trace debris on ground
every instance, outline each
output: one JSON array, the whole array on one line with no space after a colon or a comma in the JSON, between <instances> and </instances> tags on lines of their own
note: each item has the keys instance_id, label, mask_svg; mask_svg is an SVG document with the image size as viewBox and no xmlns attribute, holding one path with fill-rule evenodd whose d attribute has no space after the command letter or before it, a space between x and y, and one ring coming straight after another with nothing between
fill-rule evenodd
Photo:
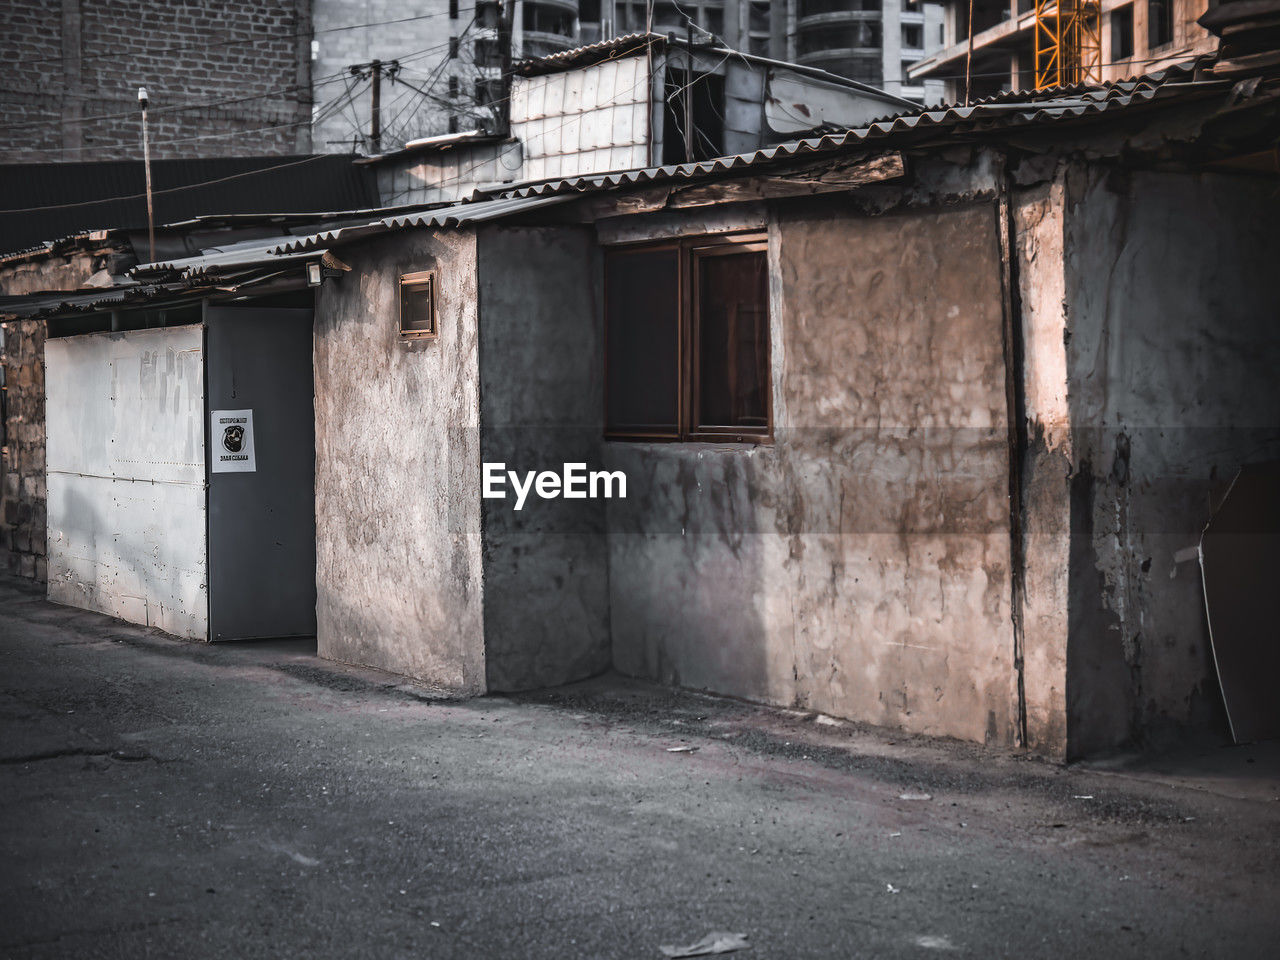
<instances>
[{"instance_id":1,"label":"debris on ground","mask_svg":"<svg viewBox=\"0 0 1280 960\"><path fill-rule=\"evenodd\" d=\"M911 801L927 801L932 800L932 796L928 793L916 791L905 791L899 795L899 799Z\"/></svg>"},{"instance_id":2,"label":"debris on ground","mask_svg":"<svg viewBox=\"0 0 1280 960\"><path fill-rule=\"evenodd\" d=\"M712 932L693 944L683 945L663 945L658 948L666 958L689 958L728 953L750 947L747 934L727 932Z\"/></svg>"},{"instance_id":3,"label":"debris on ground","mask_svg":"<svg viewBox=\"0 0 1280 960\"><path fill-rule=\"evenodd\" d=\"M900 892L900 888L895 887L892 883L886 883L886 889L889 894L897 894Z\"/></svg>"},{"instance_id":4,"label":"debris on ground","mask_svg":"<svg viewBox=\"0 0 1280 960\"><path fill-rule=\"evenodd\" d=\"M824 714L817 714L814 719L815 724L838 727L844 726L844 721L838 719Z\"/></svg>"},{"instance_id":5,"label":"debris on ground","mask_svg":"<svg viewBox=\"0 0 1280 960\"><path fill-rule=\"evenodd\" d=\"M678 745L680 746L668 747L666 752L677 753L690 753L695 752L699 749L697 746L689 745Z\"/></svg>"}]
</instances>

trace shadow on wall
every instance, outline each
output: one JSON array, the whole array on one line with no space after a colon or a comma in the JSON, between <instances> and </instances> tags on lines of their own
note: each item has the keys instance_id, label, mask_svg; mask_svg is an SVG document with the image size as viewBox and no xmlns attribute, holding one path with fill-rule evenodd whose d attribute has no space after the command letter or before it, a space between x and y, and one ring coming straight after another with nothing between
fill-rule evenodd
<instances>
[{"instance_id":1,"label":"shadow on wall","mask_svg":"<svg viewBox=\"0 0 1280 960\"><path fill-rule=\"evenodd\" d=\"M103 569L97 546L101 531L101 518L94 503L73 487L61 482L64 478L58 476L50 486L50 505L56 524L50 535L48 598L55 602L110 614L117 612L102 594L101 578L112 573Z\"/></svg>"},{"instance_id":2,"label":"shadow on wall","mask_svg":"<svg viewBox=\"0 0 1280 960\"><path fill-rule=\"evenodd\" d=\"M753 491L765 487L757 472L759 461L773 459L769 448L735 449L721 445L669 445L609 443L605 456L609 469L624 471L628 478L629 498L608 504L610 609L615 667L623 673L690 688L707 689L770 702L791 702L793 694L794 659L790 641L790 609L775 612L776 592L770 591L766 570L781 568L786 541L757 527ZM787 638L771 664L770 648L779 645L780 635ZM772 613L785 633L768 629Z\"/></svg>"},{"instance_id":3,"label":"shadow on wall","mask_svg":"<svg viewBox=\"0 0 1280 960\"><path fill-rule=\"evenodd\" d=\"M599 470L602 423L602 355L597 316L600 262L593 231L585 228L522 228L490 227L477 234L481 314L479 329L481 459L524 477L544 471L562 475L565 463L582 463ZM562 684L598 674L609 668L609 579L604 500L542 498L532 491L519 511L508 481L505 499L482 500L485 663L487 689L509 691Z\"/></svg>"},{"instance_id":4,"label":"shadow on wall","mask_svg":"<svg viewBox=\"0 0 1280 960\"><path fill-rule=\"evenodd\" d=\"M1069 392L1076 466L1071 488L1070 613L1067 678L1070 756L1077 757L1125 745L1155 748L1193 732L1226 739L1228 731L1213 663L1194 546L1240 465L1280 456L1280 395L1273 375L1280 366L1280 334L1275 325L1275 304L1280 302L1280 235L1272 228L1280 213L1273 183L1244 177L1143 173L1126 176L1077 170L1070 175L1066 246Z\"/></svg>"}]
</instances>

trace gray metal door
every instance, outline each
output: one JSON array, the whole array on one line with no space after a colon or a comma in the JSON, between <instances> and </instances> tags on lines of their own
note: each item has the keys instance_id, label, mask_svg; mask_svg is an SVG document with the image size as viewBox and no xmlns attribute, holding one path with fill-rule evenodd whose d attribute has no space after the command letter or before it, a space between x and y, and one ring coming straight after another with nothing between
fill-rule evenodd
<instances>
[{"instance_id":1,"label":"gray metal door","mask_svg":"<svg viewBox=\"0 0 1280 960\"><path fill-rule=\"evenodd\" d=\"M206 306L206 389L208 418L209 638L215 640L315 635L316 626L314 474L315 459L312 356L312 310L300 309Z\"/></svg>"}]
</instances>

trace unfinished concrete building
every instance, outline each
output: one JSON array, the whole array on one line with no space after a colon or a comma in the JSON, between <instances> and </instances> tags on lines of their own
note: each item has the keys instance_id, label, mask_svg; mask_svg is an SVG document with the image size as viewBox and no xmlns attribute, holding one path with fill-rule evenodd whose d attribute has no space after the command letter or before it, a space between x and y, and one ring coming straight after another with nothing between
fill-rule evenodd
<instances>
[{"instance_id":1,"label":"unfinished concrete building","mask_svg":"<svg viewBox=\"0 0 1280 960\"><path fill-rule=\"evenodd\" d=\"M1208 0L1115 0L1071 5L1033 0L945 0L943 18L944 41L941 49L910 66L906 76L916 81L943 81L947 103L973 102L1000 93L1055 85L1056 81L1037 84L1037 50L1041 50L1041 79L1049 75L1044 68L1051 56L1060 10L1064 21L1078 13L1086 25L1082 44L1089 49L1087 73L1062 81L1102 83L1147 74L1216 50L1216 38L1196 22L1208 10Z\"/></svg>"}]
</instances>

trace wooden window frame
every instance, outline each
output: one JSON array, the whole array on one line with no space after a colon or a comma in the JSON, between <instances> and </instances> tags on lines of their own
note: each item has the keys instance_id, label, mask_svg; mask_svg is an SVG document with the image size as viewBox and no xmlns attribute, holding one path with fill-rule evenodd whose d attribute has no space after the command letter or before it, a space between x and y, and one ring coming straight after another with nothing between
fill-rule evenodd
<instances>
[{"instance_id":1,"label":"wooden window frame","mask_svg":"<svg viewBox=\"0 0 1280 960\"><path fill-rule=\"evenodd\" d=\"M701 258L756 252L767 254L767 233L755 230L748 232L617 243L605 246L605 253L615 250L677 250L677 367L677 427L674 433L646 433L609 429L608 316L603 324L604 358L604 435L607 440L668 443L691 442L746 443L758 444L771 443L773 438L772 312L768 288L765 296L766 334L764 340L766 381L764 385L766 425L758 428L731 426L702 426L698 425L700 404L698 351L702 318L698 315L697 264ZM601 307L607 311L607 289Z\"/></svg>"},{"instance_id":2,"label":"wooden window frame","mask_svg":"<svg viewBox=\"0 0 1280 960\"><path fill-rule=\"evenodd\" d=\"M436 272L432 270L407 273L400 276L397 288L398 324L399 337L403 340L433 340L438 338L439 328L436 295ZM405 330L404 304L407 286L420 286L426 284L430 324L430 330Z\"/></svg>"}]
</instances>

